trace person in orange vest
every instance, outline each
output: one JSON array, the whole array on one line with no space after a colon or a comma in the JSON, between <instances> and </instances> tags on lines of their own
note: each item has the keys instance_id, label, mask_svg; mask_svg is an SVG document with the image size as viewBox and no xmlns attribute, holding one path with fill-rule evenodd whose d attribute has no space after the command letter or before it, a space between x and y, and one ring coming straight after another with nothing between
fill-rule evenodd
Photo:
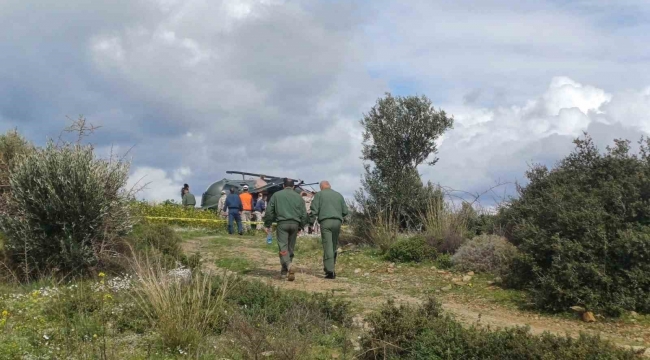
<instances>
[{"instance_id":1,"label":"person in orange vest","mask_svg":"<svg viewBox=\"0 0 650 360\"><path fill-rule=\"evenodd\" d=\"M243 188L243 192L239 195L243 206L242 217L242 221L244 224L244 230L248 232L251 228L250 222L252 219L253 201L253 197L248 191L248 186L244 184Z\"/></svg>"}]
</instances>

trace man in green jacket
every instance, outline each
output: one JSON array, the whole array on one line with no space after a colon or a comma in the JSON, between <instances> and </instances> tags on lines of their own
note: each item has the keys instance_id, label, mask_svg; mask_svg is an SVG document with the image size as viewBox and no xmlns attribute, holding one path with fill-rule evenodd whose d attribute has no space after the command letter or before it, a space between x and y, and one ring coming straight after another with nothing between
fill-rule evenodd
<instances>
[{"instance_id":1,"label":"man in green jacket","mask_svg":"<svg viewBox=\"0 0 650 360\"><path fill-rule=\"evenodd\" d=\"M294 256L294 250L299 230L307 224L308 219L305 205L299 194L294 191L293 179L284 179L284 189L273 194L268 204L264 218L264 224L269 234L271 226L273 222L277 222L277 239L279 250L280 261L282 266L281 275L283 276L288 274L287 278L290 282L295 280L295 271L292 266L292 260Z\"/></svg>"},{"instance_id":2,"label":"man in green jacket","mask_svg":"<svg viewBox=\"0 0 650 360\"><path fill-rule=\"evenodd\" d=\"M183 206L190 207L195 207L196 203L196 200L194 195L190 193L189 189L189 185L188 187L183 189L182 204Z\"/></svg>"},{"instance_id":3,"label":"man in green jacket","mask_svg":"<svg viewBox=\"0 0 650 360\"><path fill-rule=\"evenodd\" d=\"M348 213L348 208L342 195L332 189L328 181L322 181L320 184L321 191L316 194L311 202L310 213L310 223L314 224L314 220L318 220L321 230L321 238L324 252L323 257L325 276L328 279L335 279L335 266L337 254L338 240L343 219Z\"/></svg>"}]
</instances>

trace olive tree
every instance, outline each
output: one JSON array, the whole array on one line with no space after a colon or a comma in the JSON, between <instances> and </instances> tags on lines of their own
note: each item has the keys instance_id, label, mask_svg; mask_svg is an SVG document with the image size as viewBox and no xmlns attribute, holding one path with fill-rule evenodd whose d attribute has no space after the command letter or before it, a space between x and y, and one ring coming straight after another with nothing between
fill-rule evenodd
<instances>
[{"instance_id":1,"label":"olive tree","mask_svg":"<svg viewBox=\"0 0 650 360\"><path fill-rule=\"evenodd\" d=\"M371 213L388 209L402 227L414 226L425 199L437 192L431 184L423 184L416 167L422 164L434 165L438 159L430 156L437 153L436 140L453 125L453 118L441 110L436 110L426 96L395 97L388 93L379 99L373 108L366 114L360 122L364 129L363 140L362 158L365 162L365 172L362 182L362 188L355 197L363 212Z\"/></svg>"},{"instance_id":2,"label":"olive tree","mask_svg":"<svg viewBox=\"0 0 650 360\"><path fill-rule=\"evenodd\" d=\"M6 236L5 250L11 261L26 278L58 271L64 274L83 274L98 264L104 254L110 254L115 239L127 233L133 225L129 211L130 194L125 188L130 164L120 159L101 159L96 157L92 146L75 143L55 143L50 140L44 148L38 148L26 154L12 169L9 175L10 190L4 198L0 216L0 229Z\"/></svg>"}]
</instances>

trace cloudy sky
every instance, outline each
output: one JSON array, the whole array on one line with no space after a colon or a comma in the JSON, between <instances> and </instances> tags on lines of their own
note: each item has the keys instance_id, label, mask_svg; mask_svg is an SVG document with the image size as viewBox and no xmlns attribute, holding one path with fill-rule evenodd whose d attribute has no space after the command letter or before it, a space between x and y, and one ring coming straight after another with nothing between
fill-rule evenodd
<instances>
[{"instance_id":1,"label":"cloudy sky","mask_svg":"<svg viewBox=\"0 0 650 360\"><path fill-rule=\"evenodd\" d=\"M602 147L619 137L635 140L650 130L650 4L643 0L519 1L482 0L478 1L401 1L161 0L66 1L0 0L0 131L16 128L39 145L58 134L71 118L82 114L93 124L103 126L92 139L100 152L133 150L132 183L140 179L151 184L140 196L154 201L177 197L182 184L188 182L199 196L211 182L224 178L228 169L296 177L311 181L329 179L334 187L349 197L358 186L362 170L359 120L386 91L399 95L428 95L436 106L455 116L455 127L442 138L437 166L421 168L423 178L457 189L479 192L500 181L521 180L530 163L552 164L572 150L571 140L587 130Z\"/></svg>"}]
</instances>

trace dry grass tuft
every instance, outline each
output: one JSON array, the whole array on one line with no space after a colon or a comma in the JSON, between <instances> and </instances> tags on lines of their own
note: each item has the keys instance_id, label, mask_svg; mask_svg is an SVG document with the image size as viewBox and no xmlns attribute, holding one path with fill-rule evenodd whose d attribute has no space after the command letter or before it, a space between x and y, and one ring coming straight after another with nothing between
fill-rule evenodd
<instances>
[{"instance_id":1,"label":"dry grass tuft","mask_svg":"<svg viewBox=\"0 0 650 360\"><path fill-rule=\"evenodd\" d=\"M138 278L138 286L134 296L137 303L160 335L166 348L174 349L179 348L189 351L197 348L202 340L211 330L221 326L224 320L224 305L227 288L227 278L222 282L219 288L213 288L213 283L210 276L199 272L190 274L186 277L175 275L165 270L158 261L150 261L148 257L142 258L133 259L133 266Z\"/></svg>"},{"instance_id":2,"label":"dry grass tuft","mask_svg":"<svg viewBox=\"0 0 650 360\"><path fill-rule=\"evenodd\" d=\"M436 248L439 253L446 253L453 254L464 242L467 234L470 214L464 206L456 209L453 203L445 201L444 196L436 196L429 199L424 212L421 216L421 220L424 228L424 233L430 245Z\"/></svg>"}]
</instances>

